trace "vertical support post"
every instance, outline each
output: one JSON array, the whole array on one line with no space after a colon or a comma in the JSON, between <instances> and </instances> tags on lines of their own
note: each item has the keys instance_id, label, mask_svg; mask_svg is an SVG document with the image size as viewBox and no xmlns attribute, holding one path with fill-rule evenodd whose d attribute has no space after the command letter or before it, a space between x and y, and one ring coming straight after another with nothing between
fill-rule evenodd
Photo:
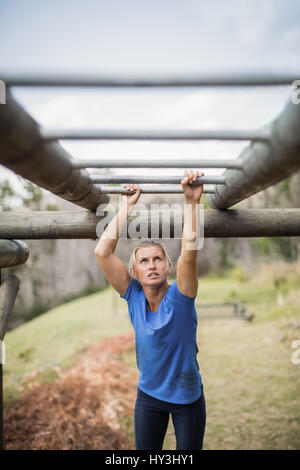
<instances>
[{"instance_id":1,"label":"vertical support post","mask_svg":"<svg viewBox=\"0 0 300 470\"><path fill-rule=\"evenodd\" d=\"M3 379L2 360L2 350L1 352L0 371L0 449L2 452L4 444L3 439ZM0 287L1 285L1 266L0 268ZM1 349L2 347L2 340L1 342Z\"/></svg>"},{"instance_id":2,"label":"vertical support post","mask_svg":"<svg viewBox=\"0 0 300 470\"><path fill-rule=\"evenodd\" d=\"M5 334L9 321L10 316L12 312L14 303L19 287L20 281L18 277L13 274L9 274L3 278L3 283L1 277L1 269L2 265L0 263L0 342L2 347L3 342ZM3 364L2 363L3 357L1 357L0 366L0 446L1 450L4 448L3 425Z\"/></svg>"}]
</instances>

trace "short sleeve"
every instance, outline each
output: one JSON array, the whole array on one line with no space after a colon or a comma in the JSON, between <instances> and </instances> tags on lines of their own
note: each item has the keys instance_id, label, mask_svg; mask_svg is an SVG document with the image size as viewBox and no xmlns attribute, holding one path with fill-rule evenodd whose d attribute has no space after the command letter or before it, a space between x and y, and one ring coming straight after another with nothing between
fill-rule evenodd
<instances>
[{"instance_id":1,"label":"short sleeve","mask_svg":"<svg viewBox=\"0 0 300 470\"><path fill-rule=\"evenodd\" d=\"M120 297L125 299L128 302L132 296L134 292L134 291L138 290L139 291L141 290L141 286L140 282L135 279L131 276L130 277L130 281L126 292L123 297L120 293Z\"/></svg>"},{"instance_id":2,"label":"short sleeve","mask_svg":"<svg viewBox=\"0 0 300 470\"><path fill-rule=\"evenodd\" d=\"M189 297L181 293L178 288L177 284L177 280L175 280L172 284L168 290L168 297L174 301L175 301L187 304L188 305L193 305L195 301L196 296L194 297Z\"/></svg>"}]
</instances>

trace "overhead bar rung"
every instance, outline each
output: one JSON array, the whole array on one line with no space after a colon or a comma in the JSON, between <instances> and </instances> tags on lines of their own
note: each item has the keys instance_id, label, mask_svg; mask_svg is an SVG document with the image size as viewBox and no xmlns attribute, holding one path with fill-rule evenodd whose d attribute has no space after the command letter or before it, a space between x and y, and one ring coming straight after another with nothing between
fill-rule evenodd
<instances>
[{"instance_id":1,"label":"overhead bar rung","mask_svg":"<svg viewBox=\"0 0 300 470\"><path fill-rule=\"evenodd\" d=\"M34 87L38 86L63 87L109 87L114 88L123 87L128 88L137 87L141 88L146 87L171 87L234 86L264 86L289 85L295 80L299 78L300 74L288 73L279 73L275 74L265 73L230 73L228 74L188 76L174 76L130 77L110 77L86 75L46 74L48 75L38 74L12 74L0 77L8 86L19 86Z\"/></svg>"},{"instance_id":2,"label":"overhead bar rung","mask_svg":"<svg viewBox=\"0 0 300 470\"><path fill-rule=\"evenodd\" d=\"M148 156L146 159L118 159L106 158L96 159L72 159L72 166L74 169L89 168L227 168L242 169L242 163L234 159L219 160L217 159L188 159L184 157L168 159L162 158L158 160Z\"/></svg>"},{"instance_id":3,"label":"overhead bar rung","mask_svg":"<svg viewBox=\"0 0 300 470\"><path fill-rule=\"evenodd\" d=\"M270 137L266 131L242 130L172 130L122 130L100 129L41 129L41 135L44 141L65 140L239 140L268 141Z\"/></svg>"},{"instance_id":4,"label":"overhead bar rung","mask_svg":"<svg viewBox=\"0 0 300 470\"><path fill-rule=\"evenodd\" d=\"M162 184L168 183L169 184L179 184L183 177L184 176L168 176L154 175L144 176L136 175L138 176L126 175L102 175L96 176L90 175L88 180L92 183L121 184L119 183L130 184L155 183ZM225 178L222 176L201 176L191 185L198 184L225 184Z\"/></svg>"},{"instance_id":5,"label":"overhead bar rung","mask_svg":"<svg viewBox=\"0 0 300 470\"><path fill-rule=\"evenodd\" d=\"M183 194L181 185L175 185L177 184L171 185L140 185L143 194ZM136 190L130 190L121 186L100 185L101 193L106 194L133 194ZM204 186L203 191L204 194L209 194L207 193L213 194L215 189L211 188L205 188Z\"/></svg>"}]
</instances>

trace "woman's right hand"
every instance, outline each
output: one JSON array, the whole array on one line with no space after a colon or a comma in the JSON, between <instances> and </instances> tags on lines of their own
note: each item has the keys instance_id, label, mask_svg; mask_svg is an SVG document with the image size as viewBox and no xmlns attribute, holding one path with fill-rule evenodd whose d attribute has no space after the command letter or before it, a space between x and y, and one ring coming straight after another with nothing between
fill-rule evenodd
<instances>
[{"instance_id":1,"label":"woman's right hand","mask_svg":"<svg viewBox=\"0 0 300 470\"><path fill-rule=\"evenodd\" d=\"M135 184L123 184L123 187L127 189L134 189L136 190L135 193L130 194L126 195L122 195L122 204L126 204L128 206L133 206L138 200L141 194L142 190L139 185Z\"/></svg>"}]
</instances>

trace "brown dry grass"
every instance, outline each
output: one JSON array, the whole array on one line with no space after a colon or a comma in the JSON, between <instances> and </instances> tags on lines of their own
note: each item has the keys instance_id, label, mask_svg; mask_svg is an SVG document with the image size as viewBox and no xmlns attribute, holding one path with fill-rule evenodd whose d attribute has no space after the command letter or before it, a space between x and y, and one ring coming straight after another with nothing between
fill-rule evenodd
<instances>
[{"instance_id":1,"label":"brown dry grass","mask_svg":"<svg viewBox=\"0 0 300 470\"><path fill-rule=\"evenodd\" d=\"M54 383L40 385L37 375L30 378L29 391L15 403L6 408L4 416L5 442L5 449L63 450L90 449L132 449L134 445L119 424L127 415L132 415L136 392L137 374L135 370L125 365L119 359L119 355L134 348L134 337L132 333L107 339L86 349L80 356L75 366L66 371L55 368L59 378Z\"/></svg>"}]
</instances>

